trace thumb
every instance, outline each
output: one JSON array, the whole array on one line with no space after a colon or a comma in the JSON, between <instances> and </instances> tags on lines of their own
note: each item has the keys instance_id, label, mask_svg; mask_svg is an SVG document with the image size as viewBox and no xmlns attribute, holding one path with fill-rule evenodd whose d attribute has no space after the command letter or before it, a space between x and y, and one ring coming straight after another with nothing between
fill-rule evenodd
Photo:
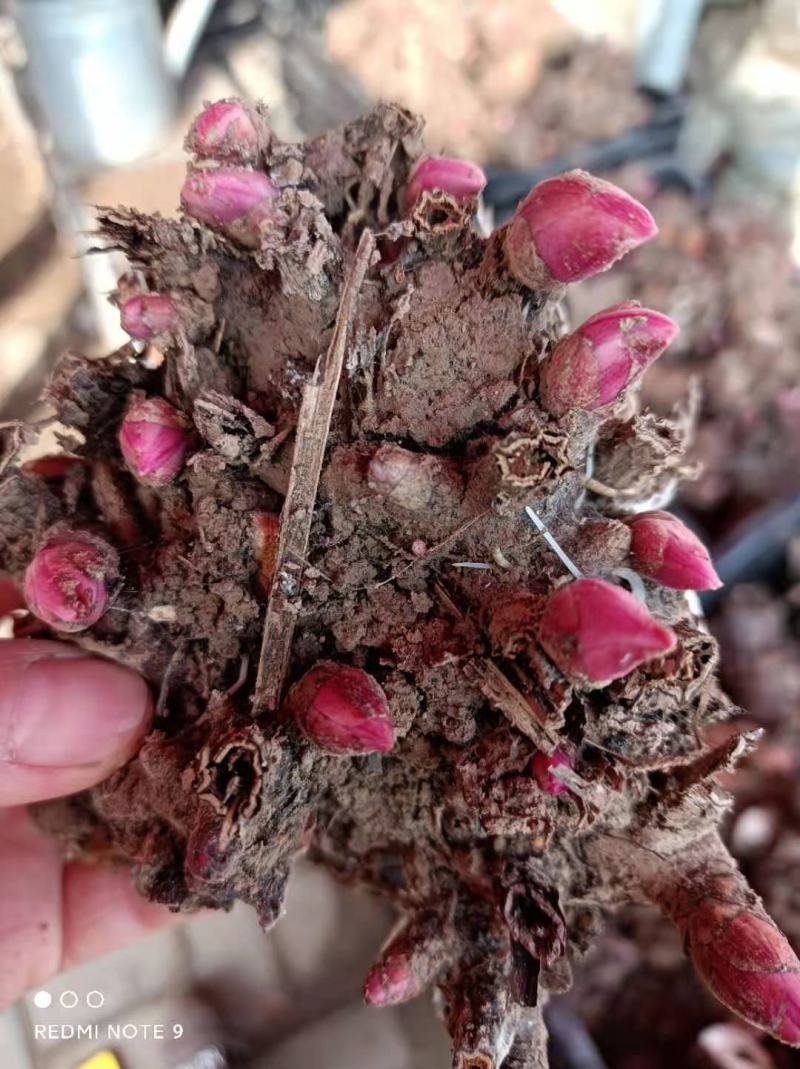
<instances>
[{"instance_id":1,"label":"thumb","mask_svg":"<svg viewBox=\"0 0 800 1069\"><path fill-rule=\"evenodd\" d=\"M5 807L72 793L99 782L134 753L149 724L152 709L147 684L134 672L111 662L87 656L77 648L55 642L31 640L0 640L0 806Z\"/></svg>"}]
</instances>

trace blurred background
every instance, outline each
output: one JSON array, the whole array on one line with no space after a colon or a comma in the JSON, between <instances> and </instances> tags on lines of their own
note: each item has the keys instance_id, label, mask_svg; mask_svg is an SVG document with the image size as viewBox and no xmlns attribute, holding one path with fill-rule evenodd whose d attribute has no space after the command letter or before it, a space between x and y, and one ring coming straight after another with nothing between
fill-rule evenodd
<instances>
[{"instance_id":1,"label":"blurred background","mask_svg":"<svg viewBox=\"0 0 800 1069\"><path fill-rule=\"evenodd\" d=\"M763 726L765 741L728 782L736 801L725 828L731 848L777 920L800 951L800 151L800 0L295 0L0 0L0 420L31 416L50 365L65 347L100 355L125 340L107 296L123 266L110 254L92 256L93 205L125 204L173 215L184 171L183 132L203 101L236 94L265 100L279 136L299 140L354 116L380 96L397 100L426 116L428 149L473 158L488 172L487 205L500 223L535 181L577 165L610 178L649 205L660 226L660 238L568 296L572 322L624 298L635 298L676 318L683 333L644 379L645 401L660 412L679 408L692 443L690 464L674 507L710 543L726 587L704 601L710 627L721 642L723 681L745 712L718 731ZM1 1069L221 1069L230 1065L266 1069L441 1069L450 1064L448 1046L426 999L391 1011L361 1007L360 981L387 928L383 906L368 897L340 890L321 871L300 867L290 889L287 917L266 937L247 911L203 917L56 980L49 1009L32 995L0 1017ZM548 1008L554 1069L780 1069L800 1065L800 1054L763 1040L706 995L685 964L677 936L650 913L633 911L612 921L578 976L577 988ZM37 1041L35 1024L79 1025L128 1023L128 1038L112 1044L86 1035ZM156 1041L141 1025L182 1025L181 1040ZM102 1006L86 1005L88 992L102 993Z\"/></svg>"}]
</instances>

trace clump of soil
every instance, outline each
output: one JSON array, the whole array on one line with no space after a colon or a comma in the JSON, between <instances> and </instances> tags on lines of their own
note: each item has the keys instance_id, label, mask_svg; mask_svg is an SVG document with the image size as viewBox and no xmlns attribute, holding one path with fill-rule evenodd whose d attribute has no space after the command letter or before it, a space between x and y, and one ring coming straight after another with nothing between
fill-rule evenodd
<instances>
[{"instance_id":1,"label":"clump of soil","mask_svg":"<svg viewBox=\"0 0 800 1069\"><path fill-rule=\"evenodd\" d=\"M66 353L48 386L69 456L58 461L18 464L19 427L7 432L0 564L21 579L36 555L56 545L73 570L99 540L113 547L114 574L92 571L89 592L105 581L108 604L98 620L78 630L84 589L74 581L56 588L70 613L70 639L143 672L156 696L155 724L135 759L94 791L38 808L39 818L72 854L130 865L139 891L177 911L250 902L266 927L278 920L293 859L303 851L344 880L389 897L402 923L366 980L366 998L379 1006L435 987L460 1069L547 1065L541 1009L551 992L565 992L606 911L631 902L654 903L676 924L703 979L730 1007L786 1041L797 1042L792 983L800 967L718 838L716 826L727 804L715 778L753 746L747 732L705 745L699 733L732 711L715 682L716 647L682 593L634 571L627 520L633 512L663 505L682 468L686 414L658 417L638 410L635 379L598 405L549 413L538 390L539 373L564 331L559 302L565 287L541 268L536 289L519 283L504 258L506 227L486 237L475 226L476 199L431 189L410 205L403 192L421 152L419 119L389 104L310 144L288 145L272 137L262 111L237 104L195 129L188 145L197 154L177 222L118 208L100 212L100 243L124 250L132 266L117 295L133 332L146 339L96 362ZM622 329L635 340L643 317L632 310ZM592 249L570 247L570 270Z\"/></svg>"}]
</instances>

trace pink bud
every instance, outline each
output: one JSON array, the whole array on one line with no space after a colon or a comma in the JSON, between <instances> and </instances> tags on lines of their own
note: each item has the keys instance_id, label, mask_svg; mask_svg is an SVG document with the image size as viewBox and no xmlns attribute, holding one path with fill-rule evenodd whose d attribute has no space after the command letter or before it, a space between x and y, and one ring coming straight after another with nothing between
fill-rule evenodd
<instances>
[{"instance_id":1,"label":"pink bud","mask_svg":"<svg viewBox=\"0 0 800 1069\"><path fill-rule=\"evenodd\" d=\"M713 590L722 586L706 548L697 536L681 521L670 513L662 511L652 511L633 517L629 522L631 533L631 556L633 565L638 571L664 585L682 590Z\"/></svg>"},{"instance_id":2,"label":"pink bud","mask_svg":"<svg viewBox=\"0 0 800 1069\"><path fill-rule=\"evenodd\" d=\"M257 232L260 223L270 218L270 202L278 196L278 190L263 172L241 168L230 167L226 168L193 170L187 177L181 190L181 201L183 209L187 214L212 226L224 226L241 221L246 222L248 229Z\"/></svg>"},{"instance_id":3,"label":"pink bud","mask_svg":"<svg viewBox=\"0 0 800 1069\"><path fill-rule=\"evenodd\" d=\"M156 486L166 485L173 480L183 466L189 443L185 420L175 408L162 398L137 397L130 403L119 430L119 445L126 464L130 471L145 483Z\"/></svg>"},{"instance_id":4,"label":"pink bud","mask_svg":"<svg viewBox=\"0 0 800 1069\"><path fill-rule=\"evenodd\" d=\"M37 552L27 568L24 581L24 597L31 612L55 630L71 633L82 631L92 626L104 615L109 603L109 586L118 576L118 555L114 549L98 537L82 532L66 532L51 536Z\"/></svg>"},{"instance_id":5,"label":"pink bud","mask_svg":"<svg viewBox=\"0 0 800 1069\"><path fill-rule=\"evenodd\" d=\"M542 790L554 796L558 796L569 789L566 783L553 774L553 769L560 767L572 768L572 762L568 756L561 751L557 749L550 756L539 750L533 758L531 764L531 771L537 783Z\"/></svg>"},{"instance_id":6,"label":"pink bud","mask_svg":"<svg viewBox=\"0 0 800 1069\"><path fill-rule=\"evenodd\" d=\"M445 966L448 949L447 931L443 925L443 918L433 910L424 910L407 919L390 937L379 957L366 976L363 992L366 1003L379 1007L398 1004L417 997Z\"/></svg>"},{"instance_id":7,"label":"pink bud","mask_svg":"<svg viewBox=\"0 0 800 1069\"><path fill-rule=\"evenodd\" d=\"M575 170L538 183L518 206L506 232L505 253L510 272L520 282L531 289L552 288L553 283L576 282L604 271L624 255L658 233L656 224L645 207L616 186L580 170Z\"/></svg>"},{"instance_id":8,"label":"pink bud","mask_svg":"<svg viewBox=\"0 0 800 1069\"><path fill-rule=\"evenodd\" d=\"M153 293L130 297L121 306L121 327L133 338L147 340L172 328L177 318L176 309L170 299L160 294Z\"/></svg>"},{"instance_id":9,"label":"pink bud","mask_svg":"<svg viewBox=\"0 0 800 1069\"><path fill-rule=\"evenodd\" d=\"M411 170L404 194L405 210L409 213L424 192L440 191L451 196L460 203L478 196L486 185L486 177L480 167L468 161L446 157L422 157Z\"/></svg>"},{"instance_id":10,"label":"pink bud","mask_svg":"<svg viewBox=\"0 0 800 1069\"><path fill-rule=\"evenodd\" d=\"M559 416L574 408L593 410L613 402L627 386L663 352L679 331L677 324L665 315L639 306L637 302L625 302L597 313L584 322L574 333L562 339L541 366L540 377L541 403L549 411Z\"/></svg>"},{"instance_id":11,"label":"pink bud","mask_svg":"<svg viewBox=\"0 0 800 1069\"><path fill-rule=\"evenodd\" d=\"M386 695L376 680L362 669L323 660L310 669L291 689L287 698L287 706L304 734L326 752L337 754L358 754L389 751L394 745L395 735Z\"/></svg>"},{"instance_id":12,"label":"pink bud","mask_svg":"<svg viewBox=\"0 0 800 1069\"><path fill-rule=\"evenodd\" d=\"M388 443L377 449L370 460L367 471L368 486L395 505L412 512L418 512L427 508L434 496L460 496L462 491L461 479L452 463L438 456L416 453L394 444Z\"/></svg>"},{"instance_id":13,"label":"pink bud","mask_svg":"<svg viewBox=\"0 0 800 1069\"><path fill-rule=\"evenodd\" d=\"M184 858L184 873L190 885L201 886L224 881L229 874L229 858L220 844L221 823L211 817L203 815L194 826L187 839Z\"/></svg>"},{"instance_id":14,"label":"pink bud","mask_svg":"<svg viewBox=\"0 0 800 1069\"><path fill-rule=\"evenodd\" d=\"M251 115L241 102L234 100L222 100L207 105L194 121L186 142L187 148L198 156L230 160L236 162L248 162L258 157L259 137Z\"/></svg>"},{"instance_id":15,"label":"pink bud","mask_svg":"<svg viewBox=\"0 0 800 1069\"><path fill-rule=\"evenodd\" d=\"M786 938L769 918L758 907L752 909L710 896L699 903L688 918L683 918L680 927L686 939L688 951L697 971L717 998L731 1010L784 1043L800 1047L800 963Z\"/></svg>"},{"instance_id":16,"label":"pink bud","mask_svg":"<svg viewBox=\"0 0 800 1069\"><path fill-rule=\"evenodd\" d=\"M658 623L635 597L620 587L600 579L580 578L561 587L548 597L539 626L539 640L551 659L566 675L596 684L604 684L628 674L639 665L671 650L675 644L675 637L671 630Z\"/></svg>"},{"instance_id":17,"label":"pink bud","mask_svg":"<svg viewBox=\"0 0 800 1069\"><path fill-rule=\"evenodd\" d=\"M365 1001L371 1005L381 1007L405 1002L419 994L421 989L416 983L408 962L402 955L389 956L383 957L372 966L366 977L363 991Z\"/></svg>"},{"instance_id":18,"label":"pink bud","mask_svg":"<svg viewBox=\"0 0 800 1069\"><path fill-rule=\"evenodd\" d=\"M393 444L387 444L380 447L369 461L367 477L370 488L395 503L411 511L418 511L427 507L434 492L434 480L431 466L426 463L426 456Z\"/></svg>"}]
</instances>

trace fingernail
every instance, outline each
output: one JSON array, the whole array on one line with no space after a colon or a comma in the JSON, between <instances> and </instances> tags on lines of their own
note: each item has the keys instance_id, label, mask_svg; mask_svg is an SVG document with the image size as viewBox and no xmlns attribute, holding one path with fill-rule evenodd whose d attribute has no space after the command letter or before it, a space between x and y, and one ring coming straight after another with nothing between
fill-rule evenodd
<instances>
[{"instance_id":1,"label":"fingernail","mask_svg":"<svg viewBox=\"0 0 800 1069\"><path fill-rule=\"evenodd\" d=\"M151 714L150 696L146 683L136 673L113 663L84 656L47 656L37 661L21 655L12 659L2 658L3 683L0 689L0 762L47 767L88 766L115 762L124 758L145 731Z\"/></svg>"}]
</instances>

